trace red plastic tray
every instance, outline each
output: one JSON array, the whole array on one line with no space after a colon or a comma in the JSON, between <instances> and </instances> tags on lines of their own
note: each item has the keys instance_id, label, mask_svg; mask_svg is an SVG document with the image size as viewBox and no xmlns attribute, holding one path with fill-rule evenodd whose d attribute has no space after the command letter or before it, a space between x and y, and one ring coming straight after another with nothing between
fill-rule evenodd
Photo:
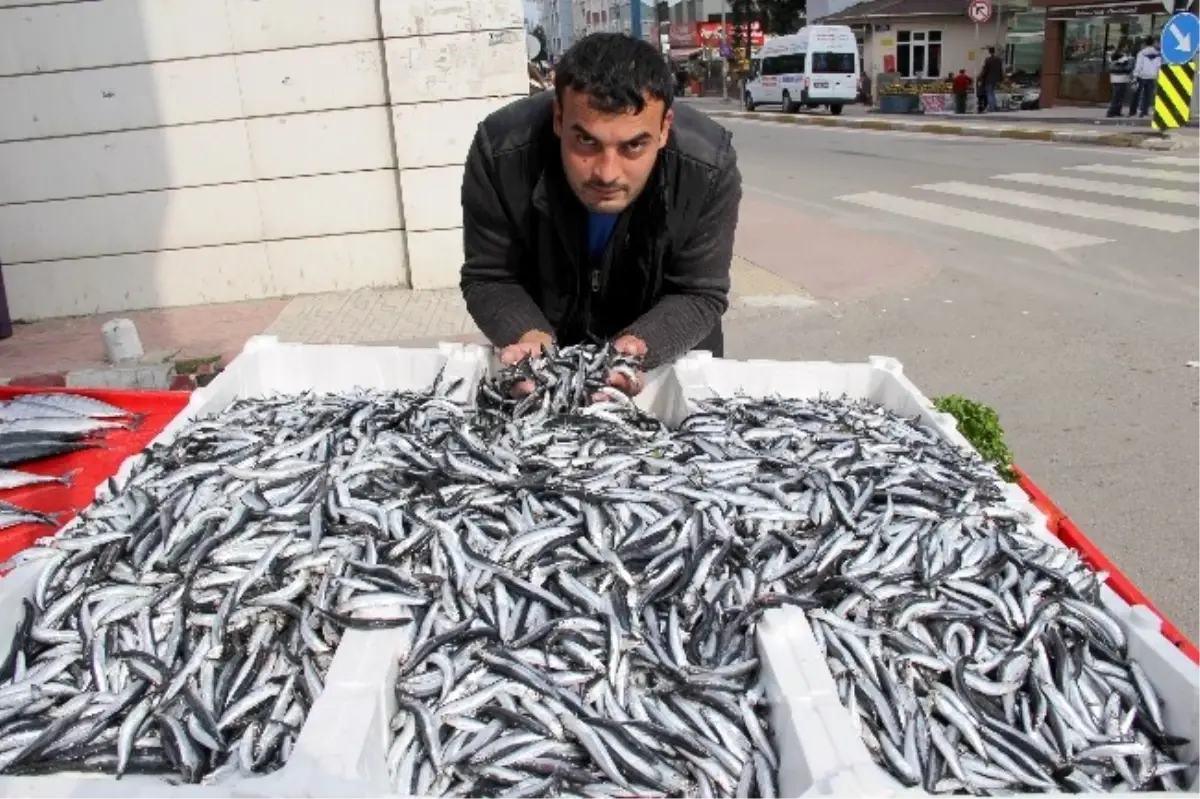
<instances>
[{"instance_id":1,"label":"red plastic tray","mask_svg":"<svg viewBox=\"0 0 1200 799\"><path fill-rule=\"evenodd\" d=\"M59 513L58 521L63 525L94 499L95 489L104 480L114 475L127 457L143 449L187 404L191 395L182 391L135 391L83 389L21 388L0 386L0 401L31 393L73 393L94 398L144 416L136 429L107 431L100 439L101 447L10 467L38 474L59 475L77 469L71 486L45 484L13 490L0 490L0 499L22 507L48 513ZM53 534L54 529L44 525L20 525L0 532L0 563L31 545L39 538Z\"/></svg>"},{"instance_id":2,"label":"red plastic tray","mask_svg":"<svg viewBox=\"0 0 1200 799\"><path fill-rule=\"evenodd\" d=\"M1134 583L1118 569L1096 544L1089 539L1066 514L1053 503L1045 492L1032 481L1024 471L1014 466L1020 487L1029 495L1034 505L1047 516L1050 532L1057 537L1067 546L1077 551L1094 570L1109 572L1108 586L1128 604L1145 606L1159 617L1163 636L1182 651L1194 662L1200 663L1200 650L1177 628L1166 617Z\"/></svg>"}]
</instances>

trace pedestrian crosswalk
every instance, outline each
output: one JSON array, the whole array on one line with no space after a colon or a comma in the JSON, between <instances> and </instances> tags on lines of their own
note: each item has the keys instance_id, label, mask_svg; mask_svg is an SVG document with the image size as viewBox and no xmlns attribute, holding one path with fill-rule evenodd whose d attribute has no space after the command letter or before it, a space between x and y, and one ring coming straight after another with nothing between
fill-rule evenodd
<instances>
[{"instance_id":1,"label":"pedestrian crosswalk","mask_svg":"<svg viewBox=\"0 0 1200 799\"><path fill-rule=\"evenodd\" d=\"M1194 156L1160 156L1135 159L1131 165L1102 163L1067 166L1055 172L1021 172L997 174L977 183L954 180L919 184L900 194L872 191L838 196L839 202L929 224L1010 241L1050 251L1060 251L1112 242L1133 228L1171 234L1200 230L1200 161ZM1026 217L1015 219L1005 208Z\"/></svg>"}]
</instances>

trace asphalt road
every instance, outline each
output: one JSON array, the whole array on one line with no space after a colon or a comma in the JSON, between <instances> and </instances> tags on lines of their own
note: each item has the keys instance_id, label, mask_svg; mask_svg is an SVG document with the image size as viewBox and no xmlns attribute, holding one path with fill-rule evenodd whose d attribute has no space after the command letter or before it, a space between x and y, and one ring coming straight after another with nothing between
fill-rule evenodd
<instances>
[{"instance_id":1,"label":"asphalt road","mask_svg":"<svg viewBox=\"0 0 1200 799\"><path fill-rule=\"evenodd\" d=\"M851 361L882 353L901 359L908 375L928 396L959 392L996 407L1019 464L1154 602L1194 640L1200 628L1197 527L1200 357L1196 151L1173 154L805 127L723 120L733 132L746 188L736 250L749 260L809 290L819 302L807 311L740 311L727 322L728 357Z\"/></svg>"}]
</instances>

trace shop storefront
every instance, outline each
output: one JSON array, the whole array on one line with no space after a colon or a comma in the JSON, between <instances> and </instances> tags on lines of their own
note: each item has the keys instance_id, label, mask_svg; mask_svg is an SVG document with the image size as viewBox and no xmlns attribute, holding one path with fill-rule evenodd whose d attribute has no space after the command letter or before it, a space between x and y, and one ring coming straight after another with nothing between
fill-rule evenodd
<instances>
[{"instance_id":1,"label":"shop storefront","mask_svg":"<svg viewBox=\"0 0 1200 799\"><path fill-rule=\"evenodd\" d=\"M1111 96L1106 56L1111 48L1123 44L1135 53L1147 36L1158 37L1170 16L1165 12L1162 2L1096 2L1092 0L1069 2L1062 0L1034 0L1034 5L1045 8L1045 26L1042 63L1043 72L1041 100L1043 107L1070 104L1106 104Z\"/></svg>"}]
</instances>

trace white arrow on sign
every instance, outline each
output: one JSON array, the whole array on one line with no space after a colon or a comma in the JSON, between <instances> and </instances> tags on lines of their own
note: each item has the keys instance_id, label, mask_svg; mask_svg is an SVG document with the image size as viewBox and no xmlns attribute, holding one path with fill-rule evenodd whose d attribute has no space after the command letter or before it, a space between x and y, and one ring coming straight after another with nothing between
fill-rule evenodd
<instances>
[{"instance_id":1,"label":"white arrow on sign","mask_svg":"<svg viewBox=\"0 0 1200 799\"><path fill-rule=\"evenodd\" d=\"M1190 34L1181 31L1176 24L1171 24L1171 30L1177 42L1176 49L1182 52L1190 52L1191 46Z\"/></svg>"}]
</instances>

